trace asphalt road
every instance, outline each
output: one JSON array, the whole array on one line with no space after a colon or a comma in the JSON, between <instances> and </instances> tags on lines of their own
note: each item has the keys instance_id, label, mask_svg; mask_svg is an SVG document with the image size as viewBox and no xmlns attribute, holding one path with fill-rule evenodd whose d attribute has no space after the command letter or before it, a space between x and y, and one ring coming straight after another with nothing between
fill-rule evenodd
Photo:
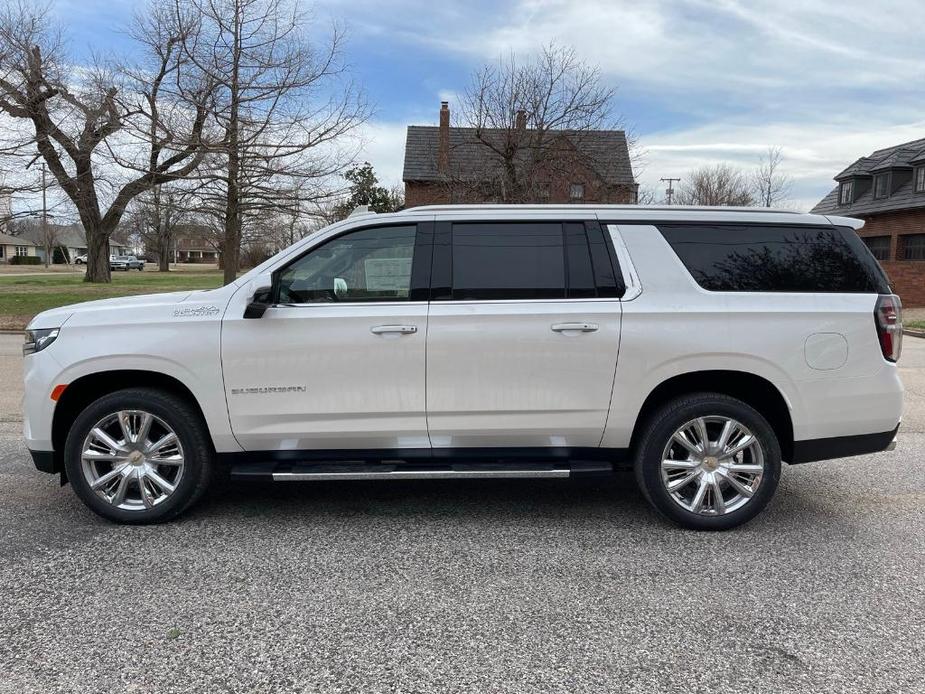
<instances>
[{"instance_id":1,"label":"asphalt road","mask_svg":"<svg viewBox=\"0 0 925 694\"><path fill-rule=\"evenodd\" d=\"M925 447L918 411L908 415L895 453L786 468L776 499L764 514L743 529L723 534L701 534L674 529L649 510L627 477L605 483L549 481L338 483L221 486L180 521L156 527L119 527L97 519L51 477L34 471L21 442L15 413L0 412L0 692L492 692L924 692L925 676ZM913 406L922 396L915 392L925 366L925 341L908 340L903 364ZM14 366L7 338L0 337L0 374Z\"/></svg>"}]
</instances>

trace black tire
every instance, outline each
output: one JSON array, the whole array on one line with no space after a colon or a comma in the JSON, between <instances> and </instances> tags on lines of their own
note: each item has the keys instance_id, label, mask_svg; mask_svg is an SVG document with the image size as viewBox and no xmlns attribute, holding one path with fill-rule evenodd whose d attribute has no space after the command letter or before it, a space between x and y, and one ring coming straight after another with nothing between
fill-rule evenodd
<instances>
[{"instance_id":1,"label":"black tire","mask_svg":"<svg viewBox=\"0 0 925 694\"><path fill-rule=\"evenodd\" d=\"M637 446L634 464L637 482L643 495L655 509L670 520L686 528L698 530L727 530L744 524L761 512L773 497L779 481L781 468L780 445L772 428L759 412L744 402L726 395L714 393L696 393L679 397L663 405L646 422ZM748 427L762 448L764 469L761 480L751 497L742 506L723 515L701 515L681 506L667 490L662 478L662 456L673 434L686 423L698 418L712 416L729 417Z\"/></svg>"},{"instance_id":2,"label":"black tire","mask_svg":"<svg viewBox=\"0 0 925 694\"><path fill-rule=\"evenodd\" d=\"M167 521L182 513L196 502L208 487L213 474L213 450L205 424L197 410L184 399L164 391L151 388L132 388L118 391L104 396L90 404L76 419L69 432L65 445L64 462L68 479L80 499L97 514L115 522L129 524L147 524ZM174 431L182 446L184 461L183 473L173 493L152 508L133 510L121 509L100 498L91 488L83 473L81 461L82 446L92 427L108 415L127 409L143 410L162 420Z\"/></svg>"}]
</instances>

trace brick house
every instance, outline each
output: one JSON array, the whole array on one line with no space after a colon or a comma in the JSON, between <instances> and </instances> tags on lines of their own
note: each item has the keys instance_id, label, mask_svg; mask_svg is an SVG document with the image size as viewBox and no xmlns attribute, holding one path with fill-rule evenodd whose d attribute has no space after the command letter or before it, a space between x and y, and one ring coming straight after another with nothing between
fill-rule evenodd
<instances>
[{"instance_id":1,"label":"brick house","mask_svg":"<svg viewBox=\"0 0 925 694\"><path fill-rule=\"evenodd\" d=\"M203 225L189 224L179 226L176 232L174 242L174 263L217 263L219 259L219 253L213 242L213 234L210 228Z\"/></svg>"},{"instance_id":2,"label":"brick house","mask_svg":"<svg viewBox=\"0 0 925 694\"><path fill-rule=\"evenodd\" d=\"M866 222L859 234L886 271L905 307L925 307L925 138L879 150L859 159L835 177L838 186L813 208L812 212L862 218Z\"/></svg>"},{"instance_id":3,"label":"brick house","mask_svg":"<svg viewBox=\"0 0 925 694\"><path fill-rule=\"evenodd\" d=\"M439 116L439 126L407 126L403 177L406 207L433 204L500 202L503 165L489 142L503 147L506 138L516 139L519 144L517 168L522 178L529 181L525 202L574 203L635 203L637 198L638 185L634 178L625 132L620 130L600 130L584 131L552 130L542 133L543 147L523 144L539 141L538 131L526 127L526 114L518 111L513 129L483 129L478 132L473 128L451 127L448 103L442 101Z\"/></svg>"}]
</instances>

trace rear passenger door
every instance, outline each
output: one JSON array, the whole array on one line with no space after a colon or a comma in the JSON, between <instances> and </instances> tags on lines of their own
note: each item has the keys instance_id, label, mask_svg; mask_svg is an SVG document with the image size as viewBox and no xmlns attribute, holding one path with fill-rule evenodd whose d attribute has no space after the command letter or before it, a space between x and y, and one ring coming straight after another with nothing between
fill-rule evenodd
<instances>
[{"instance_id":1,"label":"rear passenger door","mask_svg":"<svg viewBox=\"0 0 925 694\"><path fill-rule=\"evenodd\" d=\"M529 222L466 221L437 223L435 238L427 345L426 383L428 431L434 448L481 447L599 447L608 412L619 345L622 285L609 242L596 222L537 221Z\"/></svg>"}]
</instances>

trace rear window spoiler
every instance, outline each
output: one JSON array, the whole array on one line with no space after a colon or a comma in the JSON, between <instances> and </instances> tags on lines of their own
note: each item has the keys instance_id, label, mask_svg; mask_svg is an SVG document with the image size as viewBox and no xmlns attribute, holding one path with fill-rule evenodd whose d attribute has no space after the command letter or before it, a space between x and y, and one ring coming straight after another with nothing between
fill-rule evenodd
<instances>
[{"instance_id":1,"label":"rear window spoiler","mask_svg":"<svg viewBox=\"0 0 925 694\"><path fill-rule=\"evenodd\" d=\"M851 217L833 216L826 216L826 217L830 223L836 226L847 226L857 231L865 225L865 220Z\"/></svg>"}]
</instances>

